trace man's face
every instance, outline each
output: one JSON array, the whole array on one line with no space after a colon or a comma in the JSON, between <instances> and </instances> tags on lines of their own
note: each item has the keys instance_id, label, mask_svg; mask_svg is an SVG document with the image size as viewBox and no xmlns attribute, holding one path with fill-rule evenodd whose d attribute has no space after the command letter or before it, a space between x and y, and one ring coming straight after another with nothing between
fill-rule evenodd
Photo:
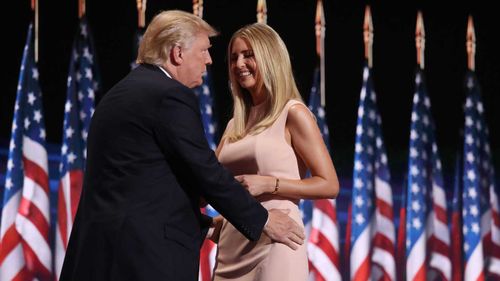
<instances>
[{"instance_id":1,"label":"man's face","mask_svg":"<svg viewBox=\"0 0 500 281\"><path fill-rule=\"evenodd\" d=\"M178 69L178 81L190 88L193 88L202 84L203 80L202 79L203 74L206 72L206 65L212 64L212 60L208 49L211 47L208 35L206 33L200 32L195 37L191 45L186 48L181 47L181 51L182 61Z\"/></svg>"}]
</instances>

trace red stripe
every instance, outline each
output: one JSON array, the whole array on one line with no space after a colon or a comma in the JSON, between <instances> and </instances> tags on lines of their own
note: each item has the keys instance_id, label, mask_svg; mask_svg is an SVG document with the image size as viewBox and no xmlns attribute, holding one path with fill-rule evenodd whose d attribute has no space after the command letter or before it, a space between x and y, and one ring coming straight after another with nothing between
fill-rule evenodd
<instances>
[{"instance_id":1,"label":"red stripe","mask_svg":"<svg viewBox=\"0 0 500 281\"><path fill-rule=\"evenodd\" d=\"M405 247L406 243L405 244L406 234L406 213L405 202L403 202L401 207L400 210L400 220L398 232L397 251L397 263L396 265L399 270L398 275L398 280L405 280L405 255L406 255L405 251Z\"/></svg>"},{"instance_id":2,"label":"red stripe","mask_svg":"<svg viewBox=\"0 0 500 281\"><path fill-rule=\"evenodd\" d=\"M345 255L344 264L343 268L345 269L345 279L348 280L350 279L350 256L351 236L351 229L352 217L351 219L352 213L352 206L349 202L348 207L346 228L345 245L344 251Z\"/></svg>"},{"instance_id":3,"label":"red stripe","mask_svg":"<svg viewBox=\"0 0 500 281\"><path fill-rule=\"evenodd\" d=\"M338 253L330 242L328 238L321 232L317 229L313 228L311 231L311 238L315 236L316 240L311 242L319 247L328 257L332 263L336 268L340 268L340 263Z\"/></svg>"},{"instance_id":4,"label":"red stripe","mask_svg":"<svg viewBox=\"0 0 500 281\"><path fill-rule=\"evenodd\" d=\"M452 281L462 281L462 259L463 261L462 252L462 234L460 210L452 212L451 225L451 250L452 256L451 260L452 264Z\"/></svg>"},{"instance_id":5,"label":"red stripe","mask_svg":"<svg viewBox=\"0 0 500 281\"><path fill-rule=\"evenodd\" d=\"M332 220L336 222L337 220L336 213L334 208L332 202L327 199L318 199L320 200L315 200L314 205L314 207L320 210L326 215L331 218L332 218Z\"/></svg>"},{"instance_id":6,"label":"red stripe","mask_svg":"<svg viewBox=\"0 0 500 281\"><path fill-rule=\"evenodd\" d=\"M16 275L12 280L13 281L30 281L34 279L34 277L29 270L25 267L23 267Z\"/></svg>"},{"instance_id":7,"label":"red stripe","mask_svg":"<svg viewBox=\"0 0 500 281\"><path fill-rule=\"evenodd\" d=\"M438 220L442 222L446 225L447 223L447 218L446 209L445 211L442 207L435 204L434 203L433 208L434 212Z\"/></svg>"},{"instance_id":8,"label":"red stripe","mask_svg":"<svg viewBox=\"0 0 500 281\"><path fill-rule=\"evenodd\" d=\"M58 224L56 231L60 231L59 232L63 245L65 251L67 246L68 240L67 217L66 208L67 208L66 204L64 190L63 185L63 181L62 179L59 183L58 196L58 212L57 216Z\"/></svg>"},{"instance_id":9,"label":"red stripe","mask_svg":"<svg viewBox=\"0 0 500 281\"><path fill-rule=\"evenodd\" d=\"M39 166L35 163L24 157L23 156L24 171L24 175L32 180L37 184L44 190L46 194L49 194L49 189L48 176L46 172Z\"/></svg>"},{"instance_id":10,"label":"red stripe","mask_svg":"<svg viewBox=\"0 0 500 281\"><path fill-rule=\"evenodd\" d=\"M370 273L370 261L368 256L367 256L364 261L363 261L352 279L352 281L365 281L369 279Z\"/></svg>"},{"instance_id":11,"label":"red stripe","mask_svg":"<svg viewBox=\"0 0 500 281\"><path fill-rule=\"evenodd\" d=\"M393 216L393 211L392 209L393 207L385 201L382 200L378 198L376 200L376 205L379 212L384 216L392 220Z\"/></svg>"},{"instance_id":12,"label":"red stripe","mask_svg":"<svg viewBox=\"0 0 500 281\"><path fill-rule=\"evenodd\" d=\"M52 280L51 276L52 278L50 270L52 269L47 269L40 261L37 255L36 254L28 244L24 241L22 242L24 255L25 256L26 268L36 277L40 280L48 280L46 281Z\"/></svg>"},{"instance_id":13,"label":"red stripe","mask_svg":"<svg viewBox=\"0 0 500 281\"><path fill-rule=\"evenodd\" d=\"M413 280L408 280L411 281L426 281L426 275L425 262L420 268L416 274Z\"/></svg>"},{"instance_id":14,"label":"red stripe","mask_svg":"<svg viewBox=\"0 0 500 281\"><path fill-rule=\"evenodd\" d=\"M43 214L37 206L30 201L23 197L21 200L18 213L33 223L48 244L49 238L48 240L49 231L50 227L48 222L43 215Z\"/></svg>"},{"instance_id":15,"label":"red stripe","mask_svg":"<svg viewBox=\"0 0 500 281\"><path fill-rule=\"evenodd\" d=\"M70 184L71 182L70 191L71 205L72 217L72 221L74 220L80 199L83 182L83 174L82 170L71 170L70 173Z\"/></svg>"},{"instance_id":16,"label":"red stripe","mask_svg":"<svg viewBox=\"0 0 500 281\"><path fill-rule=\"evenodd\" d=\"M312 272L313 272L315 280L316 281L326 281L326 280L316 268L313 268Z\"/></svg>"},{"instance_id":17,"label":"red stripe","mask_svg":"<svg viewBox=\"0 0 500 281\"><path fill-rule=\"evenodd\" d=\"M498 258L500 258L500 245L494 244L492 238L492 234L490 231L483 239L483 245L485 256L490 256Z\"/></svg>"},{"instance_id":18,"label":"red stripe","mask_svg":"<svg viewBox=\"0 0 500 281\"><path fill-rule=\"evenodd\" d=\"M493 222L496 226L500 228L500 214L498 213L493 209L492 210L492 218Z\"/></svg>"},{"instance_id":19,"label":"red stripe","mask_svg":"<svg viewBox=\"0 0 500 281\"><path fill-rule=\"evenodd\" d=\"M441 254L442 255L448 257L446 258L450 258L449 254L450 252L450 246L446 244L441 240L437 239L437 237L433 235L428 239L428 241L429 245L432 252L436 252Z\"/></svg>"},{"instance_id":20,"label":"red stripe","mask_svg":"<svg viewBox=\"0 0 500 281\"><path fill-rule=\"evenodd\" d=\"M3 238L1 242L0 253L0 265L2 264L5 259L10 253L21 241L22 240L19 234L15 228L15 224L12 224L7 230L5 233Z\"/></svg>"},{"instance_id":21,"label":"red stripe","mask_svg":"<svg viewBox=\"0 0 500 281\"><path fill-rule=\"evenodd\" d=\"M394 251L395 251L393 242L384 235L380 234L382 233L378 233L374 236L373 240L373 243L374 247L375 247L383 249L388 252L394 257Z\"/></svg>"},{"instance_id":22,"label":"red stripe","mask_svg":"<svg viewBox=\"0 0 500 281\"><path fill-rule=\"evenodd\" d=\"M201 279L200 281L210 281L211 279L212 273L212 269L210 265L210 254L216 246L211 240L207 239L205 239L200 250L200 269L199 267ZM205 212L204 208L201 212Z\"/></svg>"}]
</instances>

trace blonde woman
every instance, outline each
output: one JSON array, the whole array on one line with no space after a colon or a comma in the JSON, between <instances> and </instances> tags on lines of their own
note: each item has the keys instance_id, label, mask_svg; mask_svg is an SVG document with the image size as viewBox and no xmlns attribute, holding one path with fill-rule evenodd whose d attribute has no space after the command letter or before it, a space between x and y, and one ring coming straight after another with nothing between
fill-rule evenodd
<instances>
[{"instance_id":1,"label":"blonde woman","mask_svg":"<svg viewBox=\"0 0 500 281\"><path fill-rule=\"evenodd\" d=\"M219 159L266 209L278 208L290 211L288 215L303 227L298 205L299 199L335 198L339 191L339 185L335 169L313 115L303 103L295 83L288 53L285 44L272 28L264 24L255 23L242 28L233 35L228 48L228 63L232 94L234 101L234 114L228 124L222 140L216 152ZM276 243L265 234L256 242L249 241L242 235L226 220L222 219L211 238L218 243L217 263L214 272L214 280L288 280L306 280L308 275L308 265L305 243L294 250L281 244ZM308 178L304 177L308 168L312 176Z\"/></svg>"}]
</instances>

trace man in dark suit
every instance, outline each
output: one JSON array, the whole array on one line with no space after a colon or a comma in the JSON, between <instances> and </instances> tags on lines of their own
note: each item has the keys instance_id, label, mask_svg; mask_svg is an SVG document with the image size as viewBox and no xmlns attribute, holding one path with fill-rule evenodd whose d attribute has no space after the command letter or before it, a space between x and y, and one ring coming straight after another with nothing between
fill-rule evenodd
<instances>
[{"instance_id":1,"label":"man in dark suit","mask_svg":"<svg viewBox=\"0 0 500 281\"><path fill-rule=\"evenodd\" d=\"M190 88L200 85L207 64L211 64L209 36L215 35L216 31L199 17L180 11L167 11L156 16L146 31L139 50L138 62L142 64L111 89L101 100L94 113L88 138L88 157L82 193L60 280L135 280L186 280L193 281L198 279L199 248L212 221L200 213L199 205L202 197L208 202L250 240L257 240L263 232L274 240L294 248L303 243L304 233L285 213L278 210L267 211L251 196L217 160L205 140L197 99Z\"/></svg>"}]
</instances>

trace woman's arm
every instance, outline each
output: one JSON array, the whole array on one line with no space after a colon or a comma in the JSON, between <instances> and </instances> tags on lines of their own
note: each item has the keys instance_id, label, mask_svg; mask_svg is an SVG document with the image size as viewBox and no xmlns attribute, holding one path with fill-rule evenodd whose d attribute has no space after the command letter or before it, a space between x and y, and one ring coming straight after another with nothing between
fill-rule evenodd
<instances>
[{"instance_id":1,"label":"woman's arm","mask_svg":"<svg viewBox=\"0 0 500 281\"><path fill-rule=\"evenodd\" d=\"M339 192L339 184L337 176L332 160L324 142L316 121L309 110L303 104L297 104L290 107L286 125L291 137L291 143L296 153L303 161L306 166L310 171L311 177L306 179L296 180L280 178L278 184L275 177L254 175L242 175L236 177L249 191L252 195L256 196L266 193L271 193L280 195L286 197L298 199L310 199L335 198Z\"/></svg>"}]
</instances>

